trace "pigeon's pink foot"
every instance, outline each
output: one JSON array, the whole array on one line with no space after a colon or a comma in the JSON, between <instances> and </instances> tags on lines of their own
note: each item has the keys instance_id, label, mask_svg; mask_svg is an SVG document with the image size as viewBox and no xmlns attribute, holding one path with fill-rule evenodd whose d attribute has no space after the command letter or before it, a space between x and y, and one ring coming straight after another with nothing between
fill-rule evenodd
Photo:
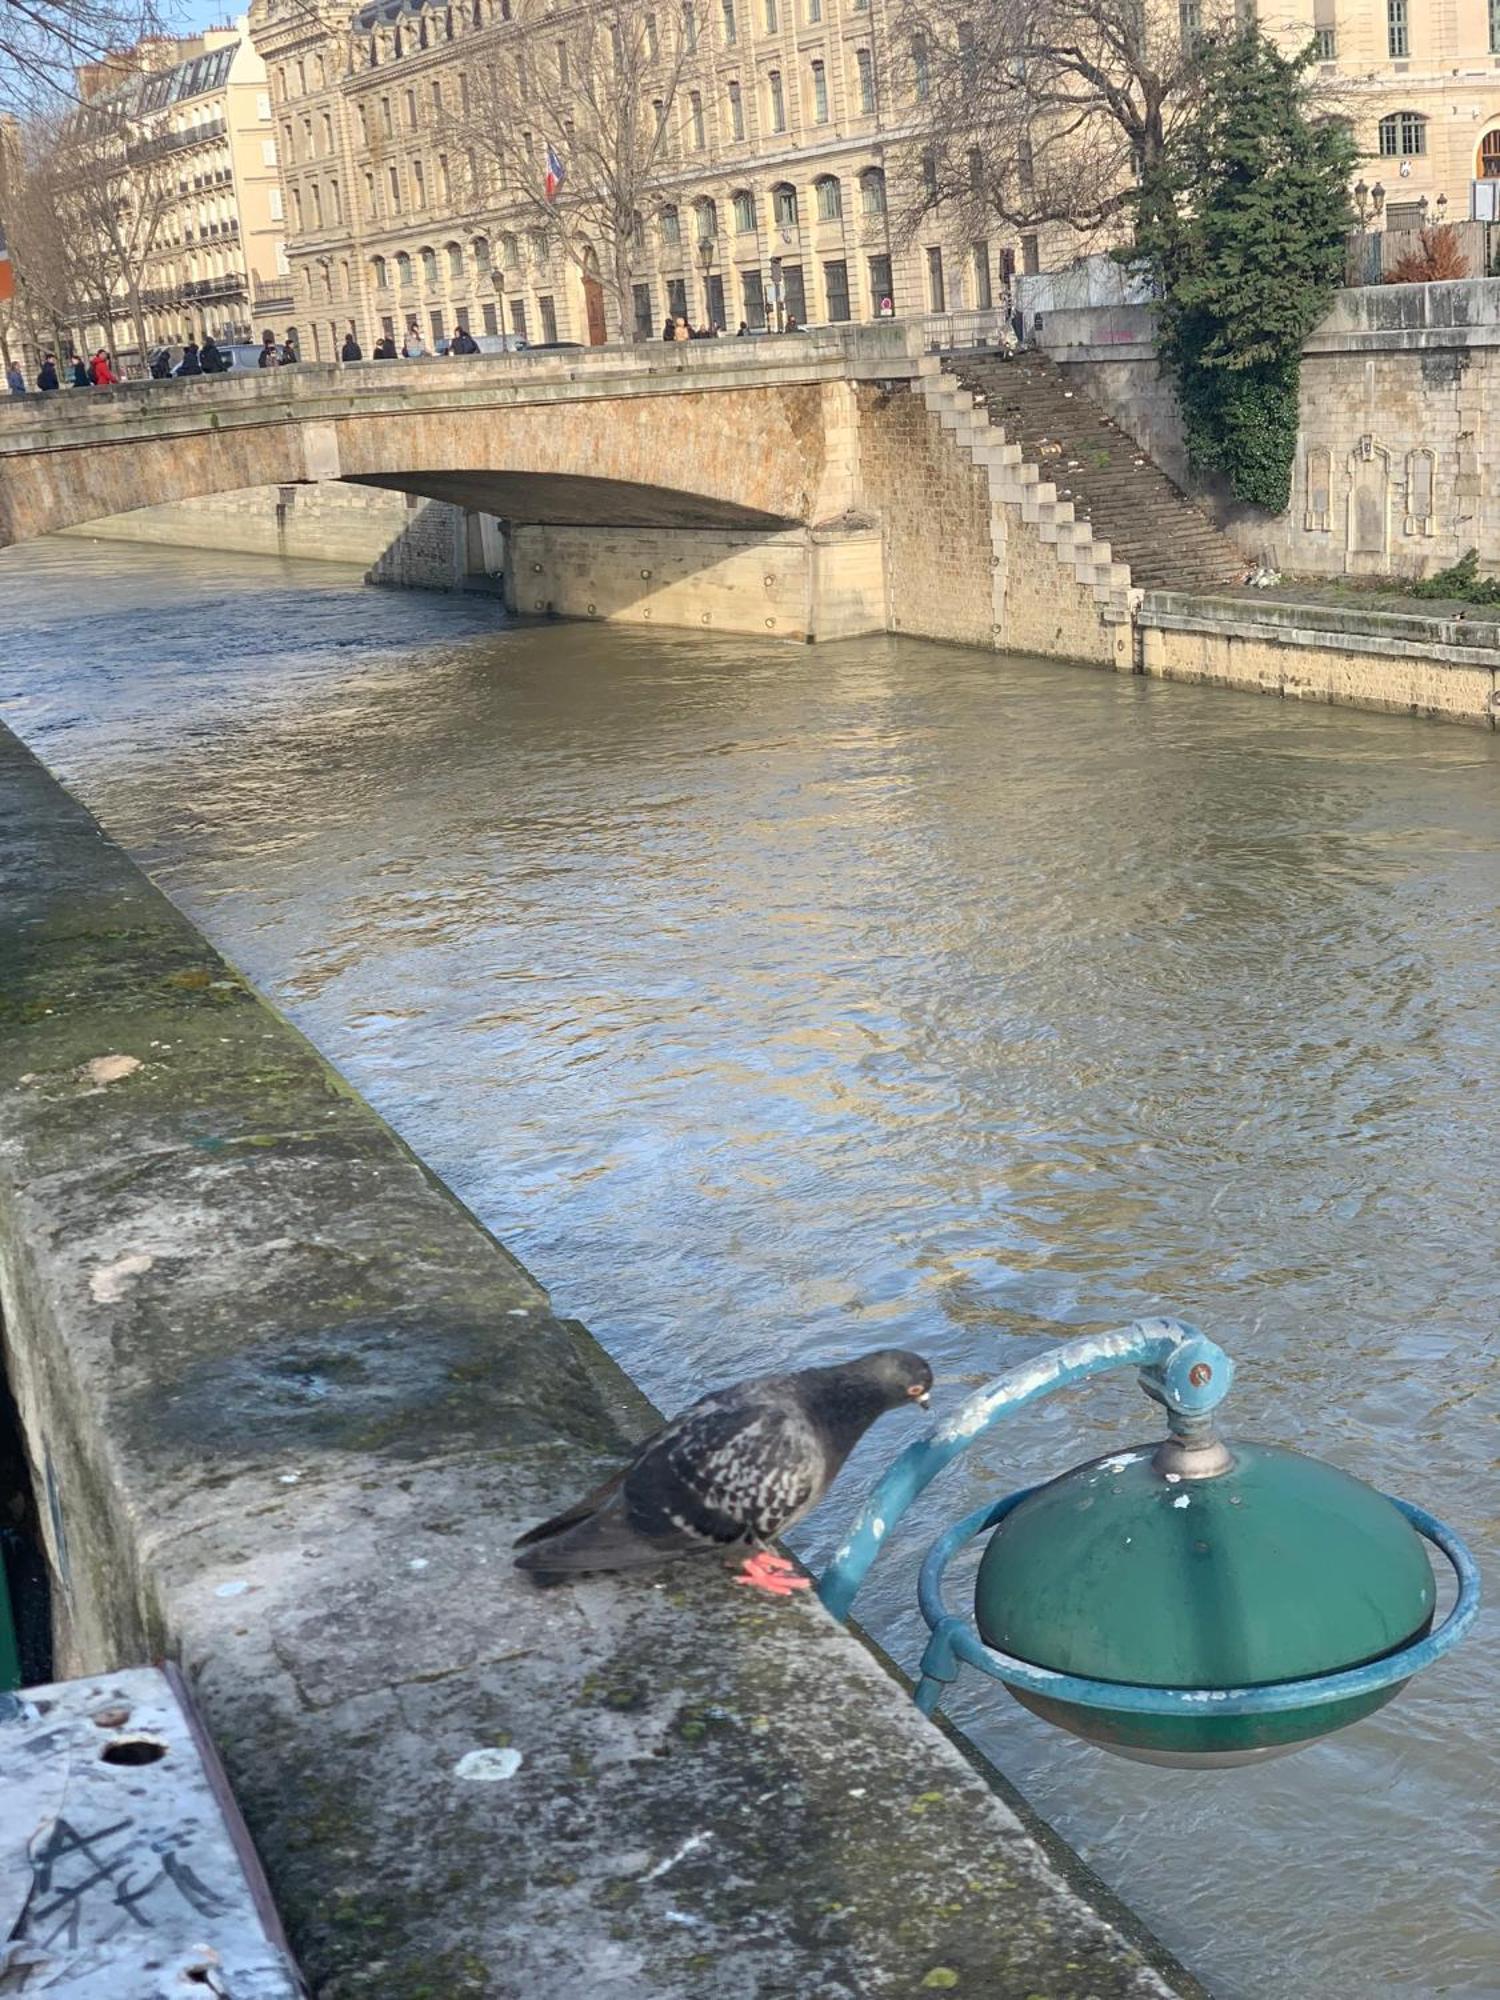
<instances>
[{"instance_id":1,"label":"pigeon's pink foot","mask_svg":"<svg viewBox=\"0 0 1500 2000\"><path fill-rule=\"evenodd\" d=\"M790 1561L770 1551L763 1550L748 1558L733 1580L738 1583L762 1590L773 1596L785 1597L811 1588L811 1579L797 1570Z\"/></svg>"}]
</instances>

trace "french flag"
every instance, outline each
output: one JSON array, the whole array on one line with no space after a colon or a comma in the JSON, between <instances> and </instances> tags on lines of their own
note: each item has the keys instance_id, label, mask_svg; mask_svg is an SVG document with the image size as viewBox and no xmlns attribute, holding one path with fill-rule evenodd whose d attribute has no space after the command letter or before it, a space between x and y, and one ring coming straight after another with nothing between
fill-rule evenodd
<instances>
[{"instance_id":1,"label":"french flag","mask_svg":"<svg viewBox=\"0 0 1500 2000\"><path fill-rule=\"evenodd\" d=\"M549 143L546 150L546 160L544 180L545 198L550 201L555 199L566 178L564 166L555 148Z\"/></svg>"}]
</instances>

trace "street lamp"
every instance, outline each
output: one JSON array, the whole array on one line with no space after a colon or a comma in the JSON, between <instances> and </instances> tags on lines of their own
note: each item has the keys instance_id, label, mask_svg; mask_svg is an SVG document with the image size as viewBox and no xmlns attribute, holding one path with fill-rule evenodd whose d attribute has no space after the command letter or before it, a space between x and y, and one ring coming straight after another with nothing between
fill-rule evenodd
<instances>
[{"instance_id":1,"label":"street lamp","mask_svg":"<svg viewBox=\"0 0 1500 2000\"><path fill-rule=\"evenodd\" d=\"M1448 198L1445 192L1440 192L1436 199L1435 208L1438 225L1445 224L1448 205Z\"/></svg>"},{"instance_id":2,"label":"street lamp","mask_svg":"<svg viewBox=\"0 0 1500 2000\"><path fill-rule=\"evenodd\" d=\"M706 323L710 326L716 325L713 301L711 294L711 275L716 256L716 244L713 238L705 234L699 240L697 247L698 258L703 276L703 292Z\"/></svg>"},{"instance_id":3,"label":"street lamp","mask_svg":"<svg viewBox=\"0 0 1500 2000\"><path fill-rule=\"evenodd\" d=\"M932 1479L992 1426L1021 1406L1115 1368L1135 1367L1140 1388L1164 1411L1168 1436L1088 1462L1044 1483L981 1506L934 1542L919 1572L918 1603L930 1633L914 1700L929 1715L965 1665L1001 1682L1025 1707L1094 1745L1138 1761L1185 1767L1238 1766L1289 1752L1372 1713L1464 1637L1478 1615L1479 1575L1459 1536L1417 1505L1389 1498L1318 1458L1219 1435L1212 1416L1234 1379L1229 1355L1186 1323L1158 1318L1062 1345L1002 1375L908 1448L882 1476L822 1578L818 1594L836 1617L845 1615L890 1530ZM974 1589L974 1623L948 1608L943 1575L960 1548L989 1533ZM1439 1622L1434 1572L1423 1543L1439 1548L1456 1577L1456 1600Z\"/></svg>"}]
</instances>

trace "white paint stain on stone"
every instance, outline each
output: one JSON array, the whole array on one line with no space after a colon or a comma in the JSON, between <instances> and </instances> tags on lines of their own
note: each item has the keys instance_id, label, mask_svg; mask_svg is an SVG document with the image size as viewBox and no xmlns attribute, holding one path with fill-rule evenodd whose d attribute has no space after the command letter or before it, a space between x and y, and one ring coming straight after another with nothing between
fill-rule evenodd
<instances>
[{"instance_id":1,"label":"white paint stain on stone","mask_svg":"<svg viewBox=\"0 0 1500 2000\"><path fill-rule=\"evenodd\" d=\"M667 1857L646 1873L642 1880L647 1883L653 1882L666 1874L688 1856L710 1843L713 1837L712 1831L703 1831L689 1836L674 1853Z\"/></svg>"},{"instance_id":2,"label":"white paint stain on stone","mask_svg":"<svg viewBox=\"0 0 1500 2000\"><path fill-rule=\"evenodd\" d=\"M496 1782L511 1779L521 1767L523 1760L522 1752L512 1747L474 1749L461 1757L453 1767L455 1776L463 1780L477 1782Z\"/></svg>"},{"instance_id":3,"label":"white paint stain on stone","mask_svg":"<svg viewBox=\"0 0 1500 2000\"><path fill-rule=\"evenodd\" d=\"M141 1069L142 1064L139 1058L123 1054L114 1053L94 1058L83 1066L79 1073L95 1086L100 1087L122 1080Z\"/></svg>"},{"instance_id":4,"label":"white paint stain on stone","mask_svg":"<svg viewBox=\"0 0 1500 2000\"><path fill-rule=\"evenodd\" d=\"M246 1594L250 1588L250 1584L245 1579L235 1579L216 1587L214 1594L217 1599L232 1599Z\"/></svg>"},{"instance_id":5,"label":"white paint stain on stone","mask_svg":"<svg viewBox=\"0 0 1500 2000\"><path fill-rule=\"evenodd\" d=\"M98 1269L90 1277L90 1293L96 1303L113 1303L120 1299L129 1280L151 1269L155 1261L151 1255L143 1253L130 1253Z\"/></svg>"}]
</instances>

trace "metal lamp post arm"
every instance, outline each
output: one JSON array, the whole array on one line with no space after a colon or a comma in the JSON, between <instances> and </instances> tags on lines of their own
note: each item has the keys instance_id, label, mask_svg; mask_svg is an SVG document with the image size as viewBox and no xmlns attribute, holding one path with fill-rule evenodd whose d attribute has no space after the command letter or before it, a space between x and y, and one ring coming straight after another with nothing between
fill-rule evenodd
<instances>
[{"instance_id":1,"label":"metal lamp post arm","mask_svg":"<svg viewBox=\"0 0 1500 2000\"><path fill-rule=\"evenodd\" d=\"M1234 1372L1229 1356L1185 1322L1149 1317L1114 1332L1066 1343L1001 1375L904 1451L878 1480L845 1539L824 1572L818 1589L822 1603L837 1617L844 1618L890 1530L938 1473L1002 1418L1045 1395L1121 1367L1138 1367L1144 1391L1165 1406L1174 1425L1204 1418L1227 1392Z\"/></svg>"}]
</instances>

